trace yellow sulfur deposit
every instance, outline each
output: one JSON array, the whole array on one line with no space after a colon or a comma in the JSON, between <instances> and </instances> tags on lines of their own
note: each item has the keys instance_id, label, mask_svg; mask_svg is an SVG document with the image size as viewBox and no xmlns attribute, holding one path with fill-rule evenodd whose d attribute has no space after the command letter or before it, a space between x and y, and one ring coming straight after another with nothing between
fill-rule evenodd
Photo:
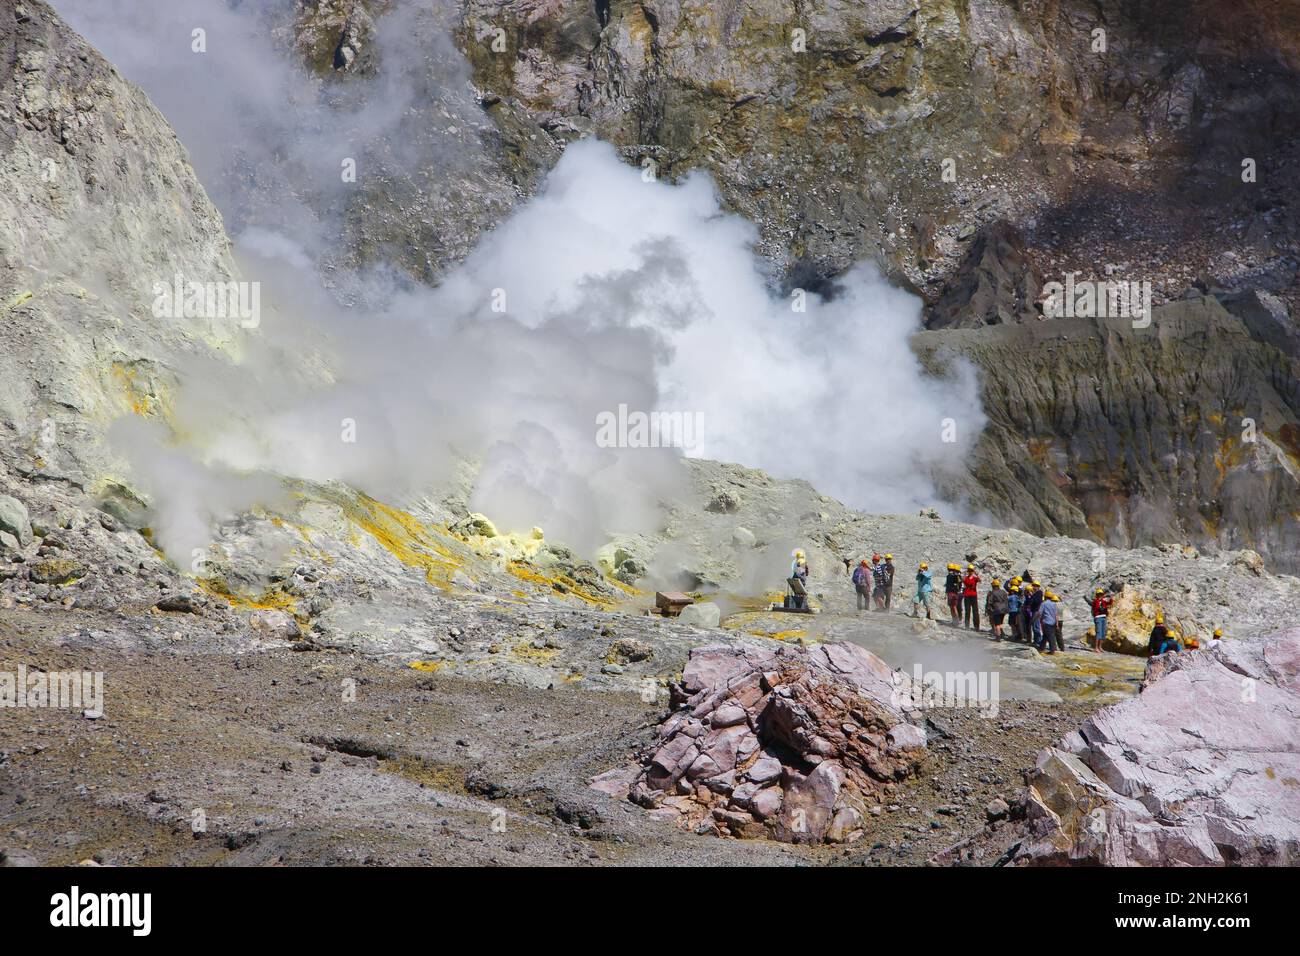
<instances>
[{"instance_id":1,"label":"yellow sulfur deposit","mask_svg":"<svg viewBox=\"0 0 1300 956\"><path fill-rule=\"evenodd\" d=\"M232 590L224 579L217 577L196 577L196 582L203 591L211 596L223 599L233 607L245 610L283 610L294 616L298 623L303 624L307 623L307 617L297 612L297 598L282 591L268 588L255 597Z\"/></svg>"},{"instance_id":2,"label":"yellow sulfur deposit","mask_svg":"<svg viewBox=\"0 0 1300 956\"><path fill-rule=\"evenodd\" d=\"M383 548L405 565L424 569L427 582L446 588L450 587L450 577L459 568L459 562L453 553L441 539L438 531L406 512L384 504L358 492L354 498L343 495L331 496L332 500L341 507L346 517L376 540Z\"/></svg>"},{"instance_id":3,"label":"yellow sulfur deposit","mask_svg":"<svg viewBox=\"0 0 1300 956\"><path fill-rule=\"evenodd\" d=\"M594 606L609 609L614 607L614 603L608 599L591 593L567 575L560 574L554 577L550 577L523 563L509 562L507 570L520 579L561 594L573 596L584 602Z\"/></svg>"},{"instance_id":4,"label":"yellow sulfur deposit","mask_svg":"<svg viewBox=\"0 0 1300 956\"><path fill-rule=\"evenodd\" d=\"M453 527L451 532L460 540L467 544L476 555L498 559L501 568L505 569L510 562L532 560L544 546L544 534L540 528L534 527L528 533L512 532L502 534L490 519L480 513L472 513Z\"/></svg>"}]
</instances>

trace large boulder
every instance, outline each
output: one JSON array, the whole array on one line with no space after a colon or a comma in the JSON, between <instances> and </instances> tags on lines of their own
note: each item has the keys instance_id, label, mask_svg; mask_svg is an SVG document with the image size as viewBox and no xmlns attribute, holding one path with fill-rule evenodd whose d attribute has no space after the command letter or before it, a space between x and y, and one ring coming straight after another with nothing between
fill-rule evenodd
<instances>
[{"instance_id":1,"label":"large boulder","mask_svg":"<svg viewBox=\"0 0 1300 956\"><path fill-rule=\"evenodd\" d=\"M14 537L20 545L24 546L31 541L32 535L27 508L20 501L10 496L0 494L0 531L6 532Z\"/></svg>"},{"instance_id":2,"label":"large boulder","mask_svg":"<svg viewBox=\"0 0 1300 956\"><path fill-rule=\"evenodd\" d=\"M630 799L692 830L739 837L765 837L796 843L849 842L862 836L861 824L871 806L884 802L896 783L912 774L925 754L925 732L905 719L903 709L912 705L910 694L883 660L853 644L829 643L806 649L790 646L709 646L693 650L675 695L679 708L662 724L657 740L639 756L639 770L630 784Z\"/></svg>"},{"instance_id":3,"label":"large boulder","mask_svg":"<svg viewBox=\"0 0 1300 956\"><path fill-rule=\"evenodd\" d=\"M1057 745L1040 753L1028 792L1030 834L1018 859L1027 864L1177 865L1300 865L1300 629L1292 629L1255 642L1225 641L1203 650L1165 655L1149 664L1145 689L1137 698L1103 709Z\"/></svg>"},{"instance_id":4,"label":"large boulder","mask_svg":"<svg viewBox=\"0 0 1300 956\"><path fill-rule=\"evenodd\" d=\"M721 619L721 610L717 604L710 602L690 604L683 608L679 616L679 621L699 627L714 628L719 626Z\"/></svg>"}]
</instances>

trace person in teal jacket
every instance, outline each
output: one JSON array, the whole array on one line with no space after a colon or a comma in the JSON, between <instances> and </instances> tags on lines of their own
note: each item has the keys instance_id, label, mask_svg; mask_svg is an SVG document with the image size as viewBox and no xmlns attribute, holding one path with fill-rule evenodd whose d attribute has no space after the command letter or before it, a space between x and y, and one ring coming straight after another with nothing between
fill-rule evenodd
<instances>
[{"instance_id":1,"label":"person in teal jacket","mask_svg":"<svg viewBox=\"0 0 1300 956\"><path fill-rule=\"evenodd\" d=\"M919 617L919 610L923 607L925 611L926 620L931 619L930 600L933 589L933 582L931 573L928 569L928 562L921 562L918 567L912 613L912 617Z\"/></svg>"}]
</instances>

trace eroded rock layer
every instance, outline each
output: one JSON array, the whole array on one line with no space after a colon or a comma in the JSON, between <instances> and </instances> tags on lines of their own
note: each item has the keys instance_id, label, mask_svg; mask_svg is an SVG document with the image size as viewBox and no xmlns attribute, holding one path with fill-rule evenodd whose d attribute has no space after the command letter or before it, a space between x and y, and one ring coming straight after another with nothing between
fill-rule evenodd
<instances>
[{"instance_id":1,"label":"eroded rock layer","mask_svg":"<svg viewBox=\"0 0 1300 956\"><path fill-rule=\"evenodd\" d=\"M1147 685L1139 697L1101 710L1057 746L1041 752L1028 790L1032 839L1019 854L1022 861L1033 864L1172 865L1294 865L1300 862L1300 629L1291 629L1257 642L1226 642L1202 651L1160 656L1148 666Z\"/></svg>"},{"instance_id":2,"label":"eroded rock layer","mask_svg":"<svg viewBox=\"0 0 1300 956\"><path fill-rule=\"evenodd\" d=\"M911 704L910 694L881 659L854 644L829 643L806 649L795 647L710 646L693 650L675 697L680 706L661 726L658 739L641 758L642 768L630 786L630 799L694 830L747 838L761 836L789 842L848 842L859 838L870 807L879 805L894 783L911 775L925 755L926 732L904 719L903 708Z\"/></svg>"}]
</instances>

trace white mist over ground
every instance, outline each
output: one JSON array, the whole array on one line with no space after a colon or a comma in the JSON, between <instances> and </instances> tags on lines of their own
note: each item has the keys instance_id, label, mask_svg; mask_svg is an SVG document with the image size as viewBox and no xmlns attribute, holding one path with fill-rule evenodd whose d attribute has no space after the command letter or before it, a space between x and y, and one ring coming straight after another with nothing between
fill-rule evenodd
<instances>
[{"instance_id":1,"label":"white mist over ground","mask_svg":"<svg viewBox=\"0 0 1300 956\"><path fill-rule=\"evenodd\" d=\"M338 233L330 211L339 190L338 159L377 144L397 143L415 93L402 83L418 53L398 12L380 20L386 72L331 100L266 37L267 3L246 2L235 8L202 0L133 3L57 0L57 9L154 98L194 155L196 167L233 228L246 279L262 282L263 324L239 368L220 361L185 369L175 415L184 443L163 444L126 425L117 437L155 501L158 541L172 554L203 546L208 523L274 496L259 474L346 481L377 497L419 494L444 484L463 457L481 463L470 505L511 530L537 526L589 555L613 533L653 530L659 523L659 502L677 496L684 478L674 449L600 447L596 418L619 408L698 414L703 425L693 455L734 461L809 482L865 510L900 511L935 503L931 473L957 470L983 423L972 373L941 382L924 375L907 341L920 326L921 303L863 264L848 272L831 302L809 293L802 312L774 288L755 249L754 225L722 209L708 176L694 172L675 185L646 179L605 144L591 139L570 145L539 193L496 227L438 287L414 286L377 270L330 281L365 306L344 306L323 286L316 267ZM468 70L446 45L431 69L436 83L464 84ZM451 146L421 156L399 148L390 161L455 167ZM191 53L190 30L208 28L208 53ZM292 175L291 188L256 189L259 180ZM945 418L958 421L957 443L942 441Z\"/></svg>"}]
</instances>

